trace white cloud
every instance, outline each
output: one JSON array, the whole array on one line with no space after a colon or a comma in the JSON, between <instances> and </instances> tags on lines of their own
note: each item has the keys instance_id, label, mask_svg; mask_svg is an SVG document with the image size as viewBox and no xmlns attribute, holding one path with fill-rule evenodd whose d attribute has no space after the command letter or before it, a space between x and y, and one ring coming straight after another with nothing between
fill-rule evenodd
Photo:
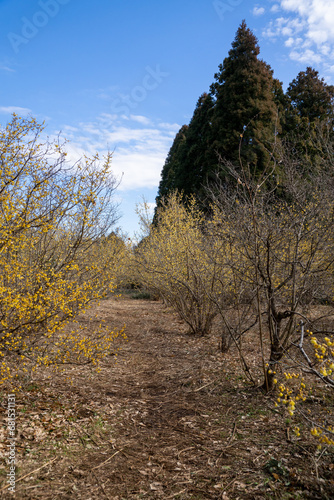
<instances>
[{"instance_id":1,"label":"white cloud","mask_svg":"<svg viewBox=\"0 0 334 500\"><path fill-rule=\"evenodd\" d=\"M25 108L16 106L3 106L5 107L0 107L0 113L7 114L11 114L16 113L17 115L24 116L25 116L32 112L31 111L29 108Z\"/></svg>"},{"instance_id":2,"label":"white cloud","mask_svg":"<svg viewBox=\"0 0 334 500\"><path fill-rule=\"evenodd\" d=\"M66 125L63 127L63 131L66 133L67 132L78 132L79 129L77 127L69 126L71 125Z\"/></svg>"},{"instance_id":3,"label":"white cloud","mask_svg":"<svg viewBox=\"0 0 334 500\"><path fill-rule=\"evenodd\" d=\"M171 124L169 123L165 123L163 122L159 124L159 128L165 129L171 131L174 135L179 131L180 127L180 125L176 123Z\"/></svg>"},{"instance_id":4,"label":"white cloud","mask_svg":"<svg viewBox=\"0 0 334 500\"><path fill-rule=\"evenodd\" d=\"M285 14L271 21L263 31L263 35L274 41L280 38L285 38L285 46L291 48L290 57L292 60L301 62L309 65L314 64L321 65L329 71L334 61L334 2L326 0L280 0L279 5L277 2L271 9L272 13L280 12Z\"/></svg>"},{"instance_id":5,"label":"white cloud","mask_svg":"<svg viewBox=\"0 0 334 500\"><path fill-rule=\"evenodd\" d=\"M256 16L260 16L264 14L265 13L265 9L262 7L255 6L253 9L253 15Z\"/></svg>"},{"instance_id":6,"label":"white cloud","mask_svg":"<svg viewBox=\"0 0 334 500\"><path fill-rule=\"evenodd\" d=\"M281 7L287 11L294 12L307 23L306 36L308 38L316 44L321 44L326 41L334 41L334 2L326 0L281 0Z\"/></svg>"},{"instance_id":7,"label":"white cloud","mask_svg":"<svg viewBox=\"0 0 334 500\"><path fill-rule=\"evenodd\" d=\"M122 116L103 114L96 118L95 122L80 123L78 127L64 126L64 137L70 141L66 146L69 161L73 163L78 161L85 154L91 157L97 152L102 156L106 154L108 150L113 151L112 170L118 179L123 178L118 190L123 191L141 188L157 188L164 163L168 152L172 144L175 134L179 129L181 125L164 123L152 124L151 120L146 117L137 115L130 116ZM149 123L152 126L144 126Z\"/></svg>"},{"instance_id":8,"label":"white cloud","mask_svg":"<svg viewBox=\"0 0 334 500\"><path fill-rule=\"evenodd\" d=\"M293 31L291 27L286 26L282 28L281 32L283 36L287 36L291 37L292 34L293 36Z\"/></svg>"},{"instance_id":9,"label":"white cloud","mask_svg":"<svg viewBox=\"0 0 334 500\"><path fill-rule=\"evenodd\" d=\"M138 115L130 115L130 120L146 125L150 125L151 124L151 120L144 116Z\"/></svg>"},{"instance_id":10,"label":"white cloud","mask_svg":"<svg viewBox=\"0 0 334 500\"><path fill-rule=\"evenodd\" d=\"M295 43L295 39L293 37L289 37L291 38L287 38L289 39L285 41L285 45L286 47L290 47L294 45Z\"/></svg>"},{"instance_id":11,"label":"white cloud","mask_svg":"<svg viewBox=\"0 0 334 500\"><path fill-rule=\"evenodd\" d=\"M330 45L325 45L327 44L321 46L320 50L323 55L330 55L331 48Z\"/></svg>"},{"instance_id":12,"label":"white cloud","mask_svg":"<svg viewBox=\"0 0 334 500\"><path fill-rule=\"evenodd\" d=\"M295 38L291 37L287 39L284 44L285 44L286 47L292 47L295 49L301 46L302 45L305 49L305 44L303 44L303 39L299 37L300 38Z\"/></svg>"},{"instance_id":13,"label":"white cloud","mask_svg":"<svg viewBox=\"0 0 334 500\"><path fill-rule=\"evenodd\" d=\"M145 154L139 151L130 151L122 149L124 150L116 150L113 156L113 171L119 178L122 174L122 181L119 190L126 190L142 188L153 188L158 186L160 179L161 172L168 151L163 152L163 151L152 152Z\"/></svg>"},{"instance_id":14,"label":"white cloud","mask_svg":"<svg viewBox=\"0 0 334 500\"><path fill-rule=\"evenodd\" d=\"M275 39L279 37L291 37L296 35L300 33L305 29L305 25L303 21L298 18L294 19L283 17L278 17L275 21L271 21L263 31L263 36L270 38Z\"/></svg>"},{"instance_id":15,"label":"white cloud","mask_svg":"<svg viewBox=\"0 0 334 500\"><path fill-rule=\"evenodd\" d=\"M0 70L2 70L8 72L15 72L15 70L5 65L0 65Z\"/></svg>"},{"instance_id":16,"label":"white cloud","mask_svg":"<svg viewBox=\"0 0 334 500\"><path fill-rule=\"evenodd\" d=\"M314 50L307 49L302 51L292 50L290 53L290 57L292 60L300 62L306 64L306 65L319 64L322 62L322 58L320 54L313 51Z\"/></svg>"}]
</instances>

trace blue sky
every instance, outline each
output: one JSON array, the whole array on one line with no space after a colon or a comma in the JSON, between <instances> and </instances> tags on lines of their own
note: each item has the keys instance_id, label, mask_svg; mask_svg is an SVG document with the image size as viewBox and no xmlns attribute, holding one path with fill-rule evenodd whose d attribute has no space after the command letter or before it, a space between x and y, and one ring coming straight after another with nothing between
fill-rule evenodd
<instances>
[{"instance_id":1,"label":"blue sky","mask_svg":"<svg viewBox=\"0 0 334 500\"><path fill-rule=\"evenodd\" d=\"M258 38L262 57L274 70L274 75L283 82L284 88L307 66L313 66L328 83L334 83L334 0L268 0L255 2L244 0L94 0L0 0L0 123L5 126L13 110L22 116L29 114L46 123L46 133L51 137L59 132L70 141L68 148L69 157L75 161L84 153L92 155L97 151L103 155L108 149L114 151L113 168L115 175L122 180L117 192L122 217L118 223L131 237L137 229L137 218L133 207L144 198L153 205L156 196L161 172L167 153L180 126L189 123L199 95L208 90L218 66L227 55L238 27L244 18Z\"/></svg>"}]
</instances>

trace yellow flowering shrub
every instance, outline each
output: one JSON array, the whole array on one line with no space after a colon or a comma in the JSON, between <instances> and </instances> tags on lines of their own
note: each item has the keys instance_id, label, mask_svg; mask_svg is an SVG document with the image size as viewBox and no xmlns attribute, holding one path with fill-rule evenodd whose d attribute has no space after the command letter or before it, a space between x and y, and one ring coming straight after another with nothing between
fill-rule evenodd
<instances>
[{"instance_id":1,"label":"yellow flowering shrub","mask_svg":"<svg viewBox=\"0 0 334 500\"><path fill-rule=\"evenodd\" d=\"M208 258L208 242L203 231L204 217L197 208L194 200L189 200L187 208L182 204L181 197L177 194L172 194L166 201L159 211L157 225L153 225L149 234L139 245L134 256L138 281L157 294L177 310L182 319L188 324L193 333L197 333L203 335L210 332L213 321L217 313L216 307L209 298L209 291L218 284L217 278L218 274Z\"/></svg>"},{"instance_id":2,"label":"yellow flowering shrub","mask_svg":"<svg viewBox=\"0 0 334 500\"><path fill-rule=\"evenodd\" d=\"M74 359L78 362L96 363L111 347L113 341L120 333L100 330L85 338L72 332L65 334L64 326L73 320L80 311L84 311L91 301L100 299L115 286L115 244L110 240L107 246L104 240L116 218L115 208L112 198L116 183L110 169L111 155L102 164L97 156L72 166L66 162L66 152L60 143L41 142L43 127L33 119L23 119L13 114L12 121L4 128L0 129L0 383L13 378L20 370L28 371L39 365L49 365L68 362Z\"/></svg>"}]
</instances>

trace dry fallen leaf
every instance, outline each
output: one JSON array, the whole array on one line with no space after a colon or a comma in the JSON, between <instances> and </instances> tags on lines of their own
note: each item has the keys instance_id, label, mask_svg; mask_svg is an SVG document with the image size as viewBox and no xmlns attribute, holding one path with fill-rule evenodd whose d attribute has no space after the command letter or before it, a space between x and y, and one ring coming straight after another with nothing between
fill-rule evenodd
<instances>
[{"instance_id":1,"label":"dry fallen leaf","mask_svg":"<svg viewBox=\"0 0 334 500\"><path fill-rule=\"evenodd\" d=\"M150 484L150 489L153 491L157 491L162 489L162 483L156 482L154 482Z\"/></svg>"}]
</instances>

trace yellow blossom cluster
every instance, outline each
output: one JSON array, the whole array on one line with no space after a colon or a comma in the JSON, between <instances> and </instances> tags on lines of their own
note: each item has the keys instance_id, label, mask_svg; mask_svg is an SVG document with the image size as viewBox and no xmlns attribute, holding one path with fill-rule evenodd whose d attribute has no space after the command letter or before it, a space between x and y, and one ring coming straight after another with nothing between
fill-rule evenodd
<instances>
[{"instance_id":1,"label":"yellow blossom cluster","mask_svg":"<svg viewBox=\"0 0 334 500\"><path fill-rule=\"evenodd\" d=\"M333 336L330 337L326 336L322 342L311 332L308 332L310 337L310 342L312 346L317 364L319 366L318 370L323 377L331 377L334 371L334 340Z\"/></svg>"},{"instance_id":2,"label":"yellow blossom cluster","mask_svg":"<svg viewBox=\"0 0 334 500\"><path fill-rule=\"evenodd\" d=\"M293 416L296 408L296 403L299 401L306 401L306 395L305 391L306 387L303 376L302 378L299 373L295 373L285 372L284 376L287 382L286 384L282 383L278 384L277 379L273 380L277 385L278 394L277 401L275 404L276 407L280 403L284 404L286 407L290 416ZM288 382L293 379L299 381L298 387L289 388Z\"/></svg>"},{"instance_id":3,"label":"yellow blossom cluster","mask_svg":"<svg viewBox=\"0 0 334 500\"><path fill-rule=\"evenodd\" d=\"M334 369L333 356L334 352L333 348L334 342L333 336L326 336L321 342L318 336L307 329L309 345L313 350L313 360L312 364L307 371L314 374L321 380L328 381L331 385L333 380L332 376ZM312 387L307 385L305 379L300 372L284 372L285 383L279 383L277 379L274 380L277 388L278 396L275 405L284 404L290 416L295 414L297 403L305 401ZM328 424L321 426L315 421L311 431L312 436L316 437L321 444L334 445L334 428ZM294 428L296 436L300 436L300 429L298 426ZM312 422L312 416L308 417ZM291 380L296 382L291 384Z\"/></svg>"}]
</instances>

